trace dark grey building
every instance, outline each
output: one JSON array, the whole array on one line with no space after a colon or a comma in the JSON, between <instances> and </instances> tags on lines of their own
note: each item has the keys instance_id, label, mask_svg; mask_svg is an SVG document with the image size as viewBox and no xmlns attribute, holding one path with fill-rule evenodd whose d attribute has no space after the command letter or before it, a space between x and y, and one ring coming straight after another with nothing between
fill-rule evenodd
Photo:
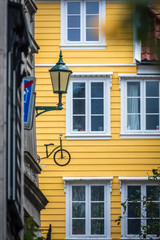
<instances>
[{"instance_id":1,"label":"dark grey building","mask_svg":"<svg viewBox=\"0 0 160 240\"><path fill-rule=\"evenodd\" d=\"M34 220L39 227L40 223L40 210L44 208L48 201L38 187L38 174L42 171L36 160L36 143L35 120L33 113L33 122L30 129L24 130L23 111L23 89L24 85L23 80L25 76L34 76L34 54L37 53L39 48L34 39L34 15L37 10L36 6L33 0L16 0L12 1L6 0L0 0L0 20L1 24L0 29L0 109L0 239L3 240L10 239L14 240L23 239L23 233L24 219L29 216L33 216Z\"/></svg>"}]
</instances>

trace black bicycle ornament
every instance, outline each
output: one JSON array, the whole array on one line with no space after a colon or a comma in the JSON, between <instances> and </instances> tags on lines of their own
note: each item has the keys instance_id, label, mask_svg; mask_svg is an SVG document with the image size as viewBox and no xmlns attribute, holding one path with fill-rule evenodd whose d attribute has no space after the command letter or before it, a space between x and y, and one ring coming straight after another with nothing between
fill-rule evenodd
<instances>
[{"instance_id":1,"label":"black bicycle ornament","mask_svg":"<svg viewBox=\"0 0 160 240\"><path fill-rule=\"evenodd\" d=\"M54 153L53 158L55 163L59 166L65 166L70 162L71 158L70 153L66 150L62 148L62 135L59 136L60 140L60 145L55 148L49 153L48 148L49 146L53 146L54 144L52 143L48 144L44 144L44 145L46 148L46 157L40 158L37 154L37 160L40 164L40 160L43 159L49 158L54 151ZM56 150L58 151L55 151Z\"/></svg>"}]
</instances>

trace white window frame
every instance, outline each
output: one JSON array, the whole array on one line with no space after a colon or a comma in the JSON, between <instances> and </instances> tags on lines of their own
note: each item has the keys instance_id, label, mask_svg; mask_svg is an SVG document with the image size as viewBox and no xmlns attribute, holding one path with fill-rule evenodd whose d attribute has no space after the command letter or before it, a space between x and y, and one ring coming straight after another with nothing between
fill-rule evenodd
<instances>
[{"instance_id":1,"label":"white window frame","mask_svg":"<svg viewBox=\"0 0 160 240\"><path fill-rule=\"evenodd\" d=\"M112 190L112 181L113 177L63 177L64 183L64 188L66 195L66 235L65 239L68 240L72 239L76 240L80 239L91 240L99 240L99 239L103 240L103 239L107 240L111 240L111 219L110 206L111 208L110 201L110 197ZM105 207L104 224L104 231L105 231L104 235L72 235L72 225L71 220L72 222L71 213L72 209L71 208L72 198L71 200L72 188L73 185L85 185L87 190L86 197L86 203L87 205L89 200L88 199L89 189L91 185L94 186L92 185L104 186L105 196L104 203ZM91 227L90 226L89 222L86 222L86 224L87 228ZM87 229L88 233L90 231ZM88 204L87 206L89 208Z\"/></svg>"},{"instance_id":2,"label":"white window frame","mask_svg":"<svg viewBox=\"0 0 160 240\"><path fill-rule=\"evenodd\" d=\"M141 186L141 197L146 196L146 186L158 186L158 182L157 184L151 181L148 181L148 177L119 177L120 185L121 199L121 203L124 203L127 199L127 186ZM123 215L124 209L122 205L121 209L121 213L122 217L121 222L121 240L136 239L134 240L139 239L139 235L127 234L127 210ZM148 234L146 239L154 238L156 239L155 235L150 235ZM144 225L145 225L145 219L141 218L141 224ZM143 211L145 212L143 204L141 204L141 211Z\"/></svg>"},{"instance_id":3,"label":"white window frame","mask_svg":"<svg viewBox=\"0 0 160 240\"><path fill-rule=\"evenodd\" d=\"M146 75L126 74L119 74L120 85L121 95L121 134L120 134L122 138L160 138L160 129L158 130L146 130L144 126L145 126L145 115L144 117L145 109L145 85L144 85L146 81L160 81L160 75ZM140 82L141 86L140 94L141 102L140 100L141 112L140 114L141 118L141 129L139 130L127 130L127 99L126 101L127 95L127 82L131 82ZM160 92L160 83L159 85L159 94ZM159 114L160 112L160 103L159 105ZM159 120L160 122L160 118L159 116Z\"/></svg>"},{"instance_id":4,"label":"white window frame","mask_svg":"<svg viewBox=\"0 0 160 240\"><path fill-rule=\"evenodd\" d=\"M100 26L104 23L106 22L106 1L104 0L91 0L94 2L99 2L99 41L85 41L85 2L90 2L90 0L61 0L61 45L61 49L83 49L81 48L90 49L105 49L106 45L105 35L101 32ZM81 41L67 41L67 2L77 2L75 1L81 2Z\"/></svg>"},{"instance_id":5,"label":"white window frame","mask_svg":"<svg viewBox=\"0 0 160 240\"><path fill-rule=\"evenodd\" d=\"M66 138L69 139L73 140L88 139L110 139L111 136L110 131L110 89L112 85L111 79L113 73L76 73L72 74L69 86L67 95L66 96ZM90 82L103 82L104 84L104 131L99 131L92 132L89 130L91 125L89 121L90 117L90 109L87 113L87 109L89 109L89 105L88 105L91 98L90 93L86 92L86 121L86 129L88 129L84 132L77 131L72 131L72 121L73 117L72 112L73 107L72 104L73 103L72 98L72 91L73 93L72 87L74 82L85 82L86 84L90 84Z\"/></svg>"}]
</instances>

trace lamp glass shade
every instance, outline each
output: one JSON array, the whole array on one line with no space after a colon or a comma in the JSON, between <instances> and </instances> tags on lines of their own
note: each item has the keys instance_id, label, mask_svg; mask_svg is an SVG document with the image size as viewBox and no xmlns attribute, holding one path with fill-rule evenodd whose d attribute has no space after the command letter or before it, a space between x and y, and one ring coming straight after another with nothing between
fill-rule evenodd
<instances>
[{"instance_id":1,"label":"lamp glass shade","mask_svg":"<svg viewBox=\"0 0 160 240\"><path fill-rule=\"evenodd\" d=\"M52 85L53 87L53 92L56 93L67 93L67 91L68 87L71 74L71 72L55 71L54 72L50 72Z\"/></svg>"}]
</instances>

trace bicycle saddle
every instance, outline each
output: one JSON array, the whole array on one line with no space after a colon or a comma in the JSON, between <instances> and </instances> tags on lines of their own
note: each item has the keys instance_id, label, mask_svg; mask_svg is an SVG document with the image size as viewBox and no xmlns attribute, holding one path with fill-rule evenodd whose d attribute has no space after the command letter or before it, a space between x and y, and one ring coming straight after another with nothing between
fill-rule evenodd
<instances>
[{"instance_id":1,"label":"bicycle saddle","mask_svg":"<svg viewBox=\"0 0 160 240\"><path fill-rule=\"evenodd\" d=\"M48 144L44 144L44 146L46 146L55 145L52 143Z\"/></svg>"}]
</instances>

